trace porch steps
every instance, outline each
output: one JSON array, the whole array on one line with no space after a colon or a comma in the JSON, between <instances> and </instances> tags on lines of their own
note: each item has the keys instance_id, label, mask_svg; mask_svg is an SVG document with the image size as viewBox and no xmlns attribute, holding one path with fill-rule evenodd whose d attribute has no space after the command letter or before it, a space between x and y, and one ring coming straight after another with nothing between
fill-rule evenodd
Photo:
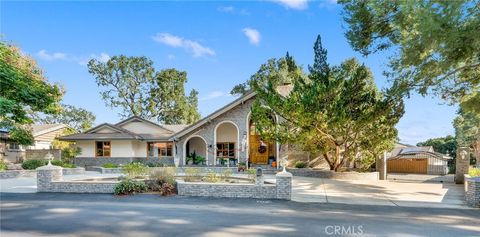
<instances>
[{"instance_id":1,"label":"porch steps","mask_svg":"<svg viewBox=\"0 0 480 237\"><path fill-rule=\"evenodd\" d=\"M269 165L257 165L253 164L249 167L255 169L259 167L261 167L263 171L264 174L276 174L276 173L281 171L281 169L274 168Z\"/></svg>"}]
</instances>

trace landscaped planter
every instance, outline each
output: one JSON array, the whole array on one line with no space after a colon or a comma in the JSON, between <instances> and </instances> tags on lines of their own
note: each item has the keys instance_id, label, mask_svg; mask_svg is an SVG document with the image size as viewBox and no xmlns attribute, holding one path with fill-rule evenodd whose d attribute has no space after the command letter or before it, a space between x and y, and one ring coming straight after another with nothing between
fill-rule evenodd
<instances>
[{"instance_id":1,"label":"landscaped planter","mask_svg":"<svg viewBox=\"0 0 480 237\"><path fill-rule=\"evenodd\" d=\"M465 174L464 176L465 180L464 184L465 190L465 197L467 205L473 207L480 207L480 177L472 177L469 175Z\"/></svg>"},{"instance_id":2,"label":"landscaped planter","mask_svg":"<svg viewBox=\"0 0 480 237\"><path fill-rule=\"evenodd\" d=\"M210 173L208 172L222 173L226 170L231 170L233 174L234 173L238 173L238 168L236 167L224 167L206 166L184 166L180 167L177 167L176 169L177 173L185 173L185 169L190 168L200 169L200 173ZM164 167L155 167L151 169L161 169Z\"/></svg>"},{"instance_id":3,"label":"landscaped planter","mask_svg":"<svg viewBox=\"0 0 480 237\"><path fill-rule=\"evenodd\" d=\"M262 182L256 182L256 184L236 183L219 183L197 182L186 182L182 180L177 180L177 185L178 195L185 196L217 197L240 198L278 199L291 200L292 180L292 175L289 173L285 173L281 172L276 175L276 184L266 184Z\"/></svg>"},{"instance_id":4,"label":"landscaped planter","mask_svg":"<svg viewBox=\"0 0 480 237\"><path fill-rule=\"evenodd\" d=\"M379 172L336 172L328 170L321 169L301 168L287 168L287 171L291 173L295 176L307 177L324 178L328 179L347 180L379 180Z\"/></svg>"},{"instance_id":5,"label":"landscaped planter","mask_svg":"<svg viewBox=\"0 0 480 237\"><path fill-rule=\"evenodd\" d=\"M109 168L99 167L93 166L95 167L88 167L87 170L92 171L101 172L99 173L106 174L119 174L123 173L123 168L120 167L116 168Z\"/></svg>"}]
</instances>

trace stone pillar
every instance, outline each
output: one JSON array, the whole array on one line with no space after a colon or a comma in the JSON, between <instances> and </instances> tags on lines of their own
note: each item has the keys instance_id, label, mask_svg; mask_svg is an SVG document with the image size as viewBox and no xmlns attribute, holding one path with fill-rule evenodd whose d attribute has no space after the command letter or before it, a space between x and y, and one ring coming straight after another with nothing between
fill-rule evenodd
<instances>
[{"instance_id":1,"label":"stone pillar","mask_svg":"<svg viewBox=\"0 0 480 237\"><path fill-rule=\"evenodd\" d=\"M256 176L255 183L255 185L260 186L264 185L264 176L263 174L259 176Z\"/></svg>"},{"instance_id":2,"label":"stone pillar","mask_svg":"<svg viewBox=\"0 0 480 237\"><path fill-rule=\"evenodd\" d=\"M480 207L480 177L466 177L465 180L465 196L467 205L473 207Z\"/></svg>"},{"instance_id":3,"label":"stone pillar","mask_svg":"<svg viewBox=\"0 0 480 237\"><path fill-rule=\"evenodd\" d=\"M63 176L62 168L58 166L48 165L44 166L43 166L36 169L37 173L37 192L51 192L51 182L54 181L58 181L62 180Z\"/></svg>"},{"instance_id":4,"label":"stone pillar","mask_svg":"<svg viewBox=\"0 0 480 237\"><path fill-rule=\"evenodd\" d=\"M463 184L464 182L464 175L469 173L468 172L468 171L470 163L470 159L469 148L465 147L459 147L458 149L457 147L456 164L455 183L458 184Z\"/></svg>"},{"instance_id":5,"label":"stone pillar","mask_svg":"<svg viewBox=\"0 0 480 237\"><path fill-rule=\"evenodd\" d=\"M376 163L376 169L379 173L379 179L382 180L387 180L387 169L386 154L385 154L382 156L377 158Z\"/></svg>"},{"instance_id":6,"label":"stone pillar","mask_svg":"<svg viewBox=\"0 0 480 237\"><path fill-rule=\"evenodd\" d=\"M288 172L280 172L276 174L276 187L277 199L291 200L292 188L292 174Z\"/></svg>"}]
</instances>

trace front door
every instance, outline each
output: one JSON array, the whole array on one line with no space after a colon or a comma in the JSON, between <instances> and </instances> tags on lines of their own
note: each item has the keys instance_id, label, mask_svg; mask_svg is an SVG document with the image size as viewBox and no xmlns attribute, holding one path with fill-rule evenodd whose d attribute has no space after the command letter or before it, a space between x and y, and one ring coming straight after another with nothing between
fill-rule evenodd
<instances>
[{"instance_id":1,"label":"front door","mask_svg":"<svg viewBox=\"0 0 480 237\"><path fill-rule=\"evenodd\" d=\"M250 135L249 154L249 159L251 163L258 164L267 164L270 152L271 145L266 145L266 149L262 154L259 150L260 144L261 144L260 139L261 141L260 135Z\"/></svg>"}]
</instances>

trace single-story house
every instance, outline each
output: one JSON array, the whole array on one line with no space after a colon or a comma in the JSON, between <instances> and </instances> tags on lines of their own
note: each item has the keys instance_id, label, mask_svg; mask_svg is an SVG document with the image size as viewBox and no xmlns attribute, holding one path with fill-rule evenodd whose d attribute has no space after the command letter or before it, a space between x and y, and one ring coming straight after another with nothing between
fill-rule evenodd
<instances>
[{"instance_id":1,"label":"single-story house","mask_svg":"<svg viewBox=\"0 0 480 237\"><path fill-rule=\"evenodd\" d=\"M66 141L73 141L81 149L81 153L73 160L78 166L94 166L106 163L114 163L123 164L135 161L146 163L159 163L180 166L196 163L208 166L234 166L241 162L249 162L250 164L265 165L280 161L281 153L279 143L264 141L256 131L254 122L250 118L250 113L255 93L250 92L191 125L163 125L134 116L114 124L103 123L85 132L61 137L58 139ZM288 87L278 89L282 93L289 93Z\"/></svg>"},{"instance_id":2,"label":"single-story house","mask_svg":"<svg viewBox=\"0 0 480 237\"><path fill-rule=\"evenodd\" d=\"M58 137L62 135L68 127L64 124L35 124L31 126L32 134L34 138L34 144L27 146L21 145L9 139L9 135L8 131L4 130L0 131L0 157L10 162L16 163L26 159L26 151L41 150L48 150L52 149L52 142Z\"/></svg>"},{"instance_id":3,"label":"single-story house","mask_svg":"<svg viewBox=\"0 0 480 237\"><path fill-rule=\"evenodd\" d=\"M448 161L452 159L450 156L435 152L432 146L427 146L419 147L402 144L399 144L391 153L387 160L387 173L410 173L421 174L444 175L448 174Z\"/></svg>"}]
</instances>

